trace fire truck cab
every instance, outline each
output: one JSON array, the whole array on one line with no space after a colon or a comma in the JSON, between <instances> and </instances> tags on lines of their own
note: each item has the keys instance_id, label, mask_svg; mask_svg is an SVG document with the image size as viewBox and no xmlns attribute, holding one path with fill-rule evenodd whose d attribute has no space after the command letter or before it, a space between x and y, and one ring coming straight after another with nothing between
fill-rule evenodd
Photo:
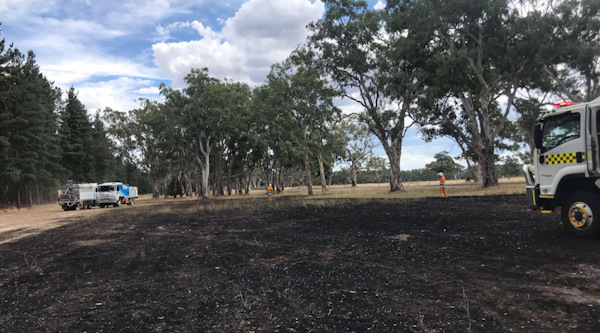
<instances>
[{"instance_id":1,"label":"fire truck cab","mask_svg":"<svg viewBox=\"0 0 600 333\"><path fill-rule=\"evenodd\" d=\"M523 169L527 183L527 196L530 203L541 209L541 213L549 213L561 206L561 218L564 225L572 234L584 237L595 237L600 235L600 161L599 157L600 127L600 98L588 103L563 102L554 105L554 110L541 114L533 128L535 148L532 165L525 165Z\"/></svg>"}]
</instances>

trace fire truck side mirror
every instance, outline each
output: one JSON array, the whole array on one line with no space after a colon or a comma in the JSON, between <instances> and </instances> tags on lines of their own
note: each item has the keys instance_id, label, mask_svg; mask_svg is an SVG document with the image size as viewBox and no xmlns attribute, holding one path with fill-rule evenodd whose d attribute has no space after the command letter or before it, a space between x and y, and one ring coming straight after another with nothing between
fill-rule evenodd
<instances>
[{"instance_id":1,"label":"fire truck side mirror","mask_svg":"<svg viewBox=\"0 0 600 333\"><path fill-rule=\"evenodd\" d=\"M536 123L533 128L533 134L534 144L536 149L542 149L542 123Z\"/></svg>"}]
</instances>

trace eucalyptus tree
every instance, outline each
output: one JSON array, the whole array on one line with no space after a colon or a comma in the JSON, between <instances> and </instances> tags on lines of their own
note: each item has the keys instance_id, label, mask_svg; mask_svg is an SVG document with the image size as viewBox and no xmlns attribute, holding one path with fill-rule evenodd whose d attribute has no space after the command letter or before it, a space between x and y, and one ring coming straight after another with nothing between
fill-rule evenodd
<instances>
[{"instance_id":1,"label":"eucalyptus tree","mask_svg":"<svg viewBox=\"0 0 600 333\"><path fill-rule=\"evenodd\" d=\"M332 119L333 115L338 111L333 104L334 91L330 89L315 68L307 66L296 66L289 60L273 66L269 74L264 92L265 96L265 101L273 112L273 117L272 125L288 133L293 141L302 152L304 163L304 168L307 190L309 195L313 195L311 166L310 159L310 143L322 139L321 132ZM321 160L320 169L323 169L322 164L321 147L322 141L317 141L319 149L316 153ZM322 182L321 186L326 190L326 185Z\"/></svg>"},{"instance_id":2,"label":"eucalyptus tree","mask_svg":"<svg viewBox=\"0 0 600 333\"><path fill-rule=\"evenodd\" d=\"M229 81L225 81L220 84L215 86L214 93L217 100L216 104L220 123L219 128L219 138L217 150L218 166L215 170L215 184L219 194L223 194L223 178L227 179L228 194L231 194L231 182L233 169L238 159L241 155L239 141L246 139L248 126L246 114L251 100L251 91L249 85L242 83Z\"/></svg>"},{"instance_id":3,"label":"eucalyptus tree","mask_svg":"<svg viewBox=\"0 0 600 333\"><path fill-rule=\"evenodd\" d=\"M534 27L524 31L529 37L531 50L537 50L537 60L543 64L543 71L553 83L558 94L577 102L590 101L600 96L600 37L598 33L600 29L600 6L597 0L557 0L553 1L535 0L525 1L527 19Z\"/></svg>"},{"instance_id":4,"label":"eucalyptus tree","mask_svg":"<svg viewBox=\"0 0 600 333\"><path fill-rule=\"evenodd\" d=\"M424 88L423 78L424 72L418 67L410 67L400 58L391 58L397 54L410 54L417 53L419 49L414 47L402 34L390 34L385 23L386 12L369 10L365 0L325 0L327 9L324 18L309 25L313 33L309 38L309 47L314 53L315 61L323 72L334 84L338 95L358 103L362 107L361 118L368 126L370 131L379 139L389 159L391 176L390 187L391 191L403 190L400 163L403 139L407 128L406 118L410 113L415 101Z\"/></svg>"},{"instance_id":5,"label":"eucalyptus tree","mask_svg":"<svg viewBox=\"0 0 600 333\"><path fill-rule=\"evenodd\" d=\"M353 187L357 187L357 174L359 170L365 166L365 163L371 154L376 145L373 140L367 126L357 121L355 117L349 117L339 124L345 139L346 153L344 159L350 163L349 169L351 182Z\"/></svg>"},{"instance_id":6,"label":"eucalyptus tree","mask_svg":"<svg viewBox=\"0 0 600 333\"><path fill-rule=\"evenodd\" d=\"M476 157L484 187L497 185L495 166L496 139L505 128L518 89L530 83L534 74L542 65L536 61L536 52L531 50L531 37L523 33L531 24L506 0L463 0L452 2L437 0L417 0L409 2L397 0L390 0L387 7L390 14L389 29L394 33L401 34L431 49L431 57L424 62L413 59L412 64L428 69L432 75L427 81L427 94L429 105L423 104L417 119L432 125L444 126L458 137ZM497 118L495 113L498 107L502 107Z\"/></svg>"},{"instance_id":7,"label":"eucalyptus tree","mask_svg":"<svg viewBox=\"0 0 600 333\"><path fill-rule=\"evenodd\" d=\"M239 127L251 97L250 89L246 84L230 82L222 82L209 76L207 68L202 69L194 69L184 78L187 86L181 93L170 90L164 90L168 100L174 95L181 96L184 106L177 108L178 124L181 128L179 134L186 147L191 147L195 152L196 160L202 171L201 196L207 198L212 155L216 161L216 165L214 169L214 183L215 194L223 194L223 176L226 160L231 158L231 146L241 133Z\"/></svg>"},{"instance_id":8,"label":"eucalyptus tree","mask_svg":"<svg viewBox=\"0 0 600 333\"><path fill-rule=\"evenodd\" d=\"M165 120L164 133L163 132L165 150L164 152L170 161L170 183L176 183L181 185L182 189L187 195L191 195L192 189L193 172L198 173L198 164L196 160L197 155L194 149L191 138L186 131L187 127L185 115L185 109L187 100L180 90L175 90L163 84L159 86L161 94L164 96L164 102L158 105L162 114L168 115Z\"/></svg>"},{"instance_id":9,"label":"eucalyptus tree","mask_svg":"<svg viewBox=\"0 0 600 333\"><path fill-rule=\"evenodd\" d=\"M276 95L273 85L266 83L254 89L251 107L251 117L253 126L252 147L250 154L254 166L260 167L266 187L270 182L278 192L284 191L286 184L291 184L290 177L298 170L298 165L302 165L301 169L304 170L303 161L303 153L298 142L299 132L296 121L289 113L282 110L279 106L280 101Z\"/></svg>"},{"instance_id":10,"label":"eucalyptus tree","mask_svg":"<svg viewBox=\"0 0 600 333\"><path fill-rule=\"evenodd\" d=\"M167 137L169 133L169 117L158 102L146 99L141 101L140 107L125 113L108 108L103 111L103 120L108 124L107 135L115 144L116 152L129 163L136 166L140 170L151 187L153 198L158 198L165 190L169 177L169 148L167 144Z\"/></svg>"},{"instance_id":11,"label":"eucalyptus tree","mask_svg":"<svg viewBox=\"0 0 600 333\"><path fill-rule=\"evenodd\" d=\"M373 171L379 184L381 181L382 173L386 170L387 170L389 165L387 161L384 157L378 156L371 156L367 161L366 165L366 169L368 172Z\"/></svg>"},{"instance_id":12,"label":"eucalyptus tree","mask_svg":"<svg viewBox=\"0 0 600 333\"><path fill-rule=\"evenodd\" d=\"M208 195L208 187L210 171L210 157L215 144L219 139L220 130L223 122L223 109L222 107L223 99L216 94L216 89L220 83L217 79L213 78L208 75L208 69L192 69L190 74L185 77L185 81L188 86L182 91L186 98L185 108L182 112L182 117L179 124L183 127L184 134L190 141L197 153L197 160L201 167L202 171L202 179L201 196L205 199Z\"/></svg>"},{"instance_id":13,"label":"eucalyptus tree","mask_svg":"<svg viewBox=\"0 0 600 333\"><path fill-rule=\"evenodd\" d=\"M452 175L456 181L463 170L463 167L459 164L455 162L453 158L445 150L434 155L435 161L429 163L424 167L434 173L442 172L448 176Z\"/></svg>"}]
</instances>

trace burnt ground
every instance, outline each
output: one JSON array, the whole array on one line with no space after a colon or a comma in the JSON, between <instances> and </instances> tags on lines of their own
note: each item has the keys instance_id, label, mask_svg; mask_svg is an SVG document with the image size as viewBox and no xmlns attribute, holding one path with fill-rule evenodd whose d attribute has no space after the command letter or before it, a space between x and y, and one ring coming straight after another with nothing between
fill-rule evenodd
<instances>
[{"instance_id":1,"label":"burnt ground","mask_svg":"<svg viewBox=\"0 0 600 333\"><path fill-rule=\"evenodd\" d=\"M0 245L0 331L13 332L162 332L370 332L488 332L525 331L529 332L600 331L600 240L578 239L565 234L557 214L543 215L528 209L522 196L490 196L403 200L319 201L314 205L292 198L277 198L272 202L252 198L247 207L218 208L230 204L231 200L191 201L127 210L115 208L86 220Z\"/></svg>"}]
</instances>

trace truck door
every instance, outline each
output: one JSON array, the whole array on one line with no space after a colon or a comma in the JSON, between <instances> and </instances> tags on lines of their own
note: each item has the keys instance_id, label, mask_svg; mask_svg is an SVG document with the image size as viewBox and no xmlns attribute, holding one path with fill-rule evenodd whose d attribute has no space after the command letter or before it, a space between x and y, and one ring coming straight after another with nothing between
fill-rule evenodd
<instances>
[{"instance_id":1,"label":"truck door","mask_svg":"<svg viewBox=\"0 0 600 333\"><path fill-rule=\"evenodd\" d=\"M589 130L588 136L586 142L587 147L586 148L587 152L586 157L587 170L590 175L596 176L600 175L599 153L600 131L600 108L590 109L587 107L586 114L589 118L589 125L587 126Z\"/></svg>"},{"instance_id":2,"label":"truck door","mask_svg":"<svg viewBox=\"0 0 600 333\"><path fill-rule=\"evenodd\" d=\"M558 114L545 119L542 132L542 149L540 149L539 160L538 166L539 170L540 197L547 196L554 196L560 177L560 173L576 174L580 173L584 175L586 168L584 164L583 165L586 146L585 136L582 130L585 120L582 114L582 110L577 110Z\"/></svg>"}]
</instances>

